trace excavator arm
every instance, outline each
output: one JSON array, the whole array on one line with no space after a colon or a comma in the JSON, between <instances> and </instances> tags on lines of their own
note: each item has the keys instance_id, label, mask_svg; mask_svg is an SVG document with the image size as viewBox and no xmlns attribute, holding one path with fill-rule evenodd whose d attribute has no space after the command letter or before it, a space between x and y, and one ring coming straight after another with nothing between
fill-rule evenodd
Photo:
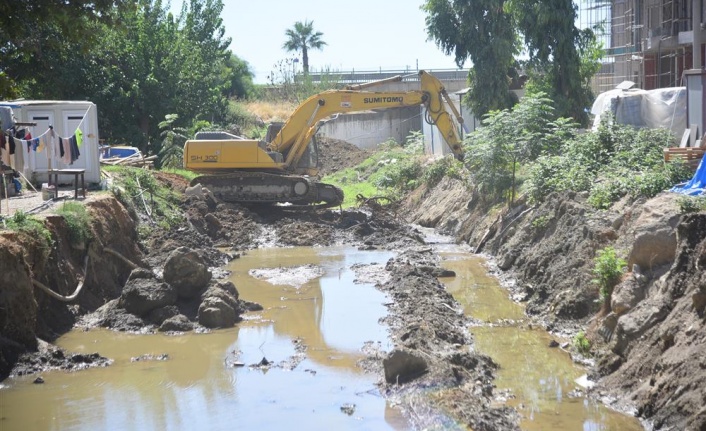
<instances>
[{"instance_id":1,"label":"excavator arm","mask_svg":"<svg viewBox=\"0 0 706 431\"><path fill-rule=\"evenodd\" d=\"M425 120L439 129L457 159L463 159L463 153L460 136L453 117L462 125L463 121L440 81L425 71L420 71L421 90L405 92L374 92L354 90L331 90L312 96L299 106L268 146L269 151L286 154L285 168L296 166L316 131L318 121L336 114L377 109L386 109L424 105L426 109ZM391 80L387 80L365 84L365 88ZM445 108L449 107L454 116Z\"/></svg>"}]
</instances>

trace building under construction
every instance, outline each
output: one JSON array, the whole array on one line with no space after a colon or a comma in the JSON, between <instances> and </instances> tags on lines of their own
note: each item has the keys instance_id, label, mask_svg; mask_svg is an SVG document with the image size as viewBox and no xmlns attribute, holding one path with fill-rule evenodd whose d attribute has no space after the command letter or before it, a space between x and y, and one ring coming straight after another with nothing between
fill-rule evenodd
<instances>
[{"instance_id":1,"label":"building under construction","mask_svg":"<svg viewBox=\"0 0 706 431\"><path fill-rule=\"evenodd\" d=\"M579 16L581 28L598 28L599 39L603 42L606 53L601 70L594 79L593 88L596 94L612 89L624 81L633 81L638 88L651 89L685 85L682 78L684 70L704 68L704 45L706 41L706 0L579 0Z\"/></svg>"}]
</instances>

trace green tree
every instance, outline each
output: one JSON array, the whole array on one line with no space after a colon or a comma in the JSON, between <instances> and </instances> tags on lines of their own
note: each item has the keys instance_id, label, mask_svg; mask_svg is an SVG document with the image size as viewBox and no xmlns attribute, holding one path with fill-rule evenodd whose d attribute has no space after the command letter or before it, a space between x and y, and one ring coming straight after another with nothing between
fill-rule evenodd
<instances>
[{"instance_id":1,"label":"green tree","mask_svg":"<svg viewBox=\"0 0 706 431\"><path fill-rule=\"evenodd\" d=\"M484 118L482 127L469 134L465 142L467 156L466 161L475 184L479 191L487 195L498 197L507 195L510 205L514 200L517 183L517 174L520 164L536 160L540 155L555 154L559 152L561 144L560 138L571 136L571 131L575 125L563 119L553 121L554 111L550 101L544 93L533 94L529 93L512 110L493 111Z\"/></svg>"},{"instance_id":2,"label":"green tree","mask_svg":"<svg viewBox=\"0 0 706 431\"><path fill-rule=\"evenodd\" d=\"M469 59L474 63L469 72L469 84L470 88L466 101L475 115L480 118L491 111L511 108L516 101L510 90L510 81L508 74L513 70L514 57L519 51L516 34L511 16L505 10L506 0L464 0L460 1L442 0L426 0L421 9L427 13L426 22L427 33L446 54L453 55L459 68Z\"/></svg>"},{"instance_id":3,"label":"green tree","mask_svg":"<svg viewBox=\"0 0 706 431\"><path fill-rule=\"evenodd\" d=\"M65 62L71 51L66 48L70 45L74 53L85 52L98 36L92 23L98 22L113 24L117 21L117 12L121 11L129 3L123 0L98 0L90 2L83 0L14 0L0 2L0 81L0 100L26 96L27 90L37 91L37 86L42 87L51 81L54 86L56 81L42 79L42 75L47 72L51 75L57 75L57 69L67 69Z\"/></svg>"},{"instance_id":4,"label":"green tree","mask_svg":"<svg viewBox=\"0 0 706 431\"><path fill-rule=\"evenodd\" d=\"M302 22L296 21L293 28L285 30L285 34L288 38L283 45L283 48L289 52L302 52L303 68L304 74L308 74L309 70L309 62L308 51L311 49L322 49L327 43L320 39L324 33L313 30L313 21L306 21Z\"/></svg>"},{"instance_id":5,"label":"green tree","mask_svg":"<svg viewBox=\"0 0 706 431\"><path fill-rule=\"evenodd\" d=\"M503 109L512 106L513 100L508 88L517 56L522 48L529 58L524 64L536 90L550 95L559 116L572 118L585 126L588 119L586 111L592 100L589 80L599 67L600 50L593 31L589 29L580 30L575 27L576 8L572 0L427 0L421 8L427 12L426 23L428 34L445 53L454 54L459 67L468 59L474 63L469 73L470 89L466 101L477 116L481 116L492 110Z\"/></svg>"},{"instance_id":6,"label":"green tree","mask_svg":"<svg viewBox=\"0 0 706 431\"><path fill-rule=\"evenodd\" d=\"M89 99L98 105L101 136L114 143L132 143L151 155L158 153L161 146L159 123L168 114L177 114L175 127L189 127L200 119L214 123L227 120L229 96L246 97L248 89L252 89L252 76L245 62L236 57L228 48L230 40L224 37L224 28L220 15L224 6L221 0L185 0L177 17L169 12L168 4L162 0L138 0L109 8L104 10L104 15L113 17L111 21L91 15L75 16L73 24L91 37L64 37L64 29L55 18L39 20L36 29L36 45L33 49L41 54L26 55L27 61L5 62L5 56L0 67L0 88L11 90L19 97L42 99ZM10 52L8 46L2 46L0 51Z\"/></svg>"},{"instance_id":7,"label":"green tree","mask_svg":"<svg viewBox=\"0 0 706 431\"><path fill-rule=\"evenodd\" d=\"M224 95L228 98L246 99L252 96L255 92L255 86L253 82L254 75L250 68L248 63L231 52L228 58L226 58L223 69L223 78L225 82Z\"/></svg>"},{"instance_id":8,"label":"green tree","mask_svg":"<svg viewBox=\"0 0 706 431\"><path fill-rule=\"evenodd\" d=\"M588 123L587 109L593 101L593 94L590 85L590 79L599 70L601 50L591 29L580 30L574 25L577 18L577 5L571 0L509 0L508 9L514 17L518 30L522 34L525 47L529 56L528 71L538 89L548 94L554 101L555 107L561 116L571 117L584 126Z\"/></svg>"}]
</instances>

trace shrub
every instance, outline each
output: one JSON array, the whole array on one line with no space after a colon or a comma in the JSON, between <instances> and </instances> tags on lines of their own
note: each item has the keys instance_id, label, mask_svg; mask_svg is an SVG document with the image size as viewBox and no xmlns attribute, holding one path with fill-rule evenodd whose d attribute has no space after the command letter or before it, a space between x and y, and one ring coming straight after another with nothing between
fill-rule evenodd
<instances>
[{"instance_id":1,"label":"shrub","mask_svg":"<svg viewBox=\"0 0 706 431\"><path fill-rule=\"evenodd\" d=\"M532 201L541 201L552 192L568 190L579 191L590 191L589 203L596 208L605 209L624 196L649 198L679 182L689 178L691 174L682 164L676 163L666 165L663 161L663 148L669 146L674 139L668 129L637 129L606 120L602 122L596 132L579 135L565 142L560 156L551 157L547 156L539 157L529 170L528 192Z\"/></svg>"},{"instance_id":2,"label":"shrub","mask_svg":"<svg viewBox=\"0 0 706 431\"><path fill-rule=\"evenodd\" d=\"M596 257L594 260L594 266L593 273L595 277L592 282L598 285L601 297L604 301L608 301L612 294L613 289L617 284L626 268L627 262L623 259L618 257L614 247L609 246L597 251Z\"/></svg>"},{"instance_id":3,"label":"shrub","mask_svg":"<svg viewBox=\"0 0 706 431\"><path fill-rule=\"evenodd\" d=\"M539 230L543 229L548 225L552 218L552 216L545 214L546 215L539 216L532 220L531 225L534 229Z\"/></svg>"},{"instance_id":4,"label":"shrub","mask_svg":"<svg viewBox=\"0 0 706 431\"><path fill-rule=\"evenodd\" d=\"M422 176L422 180L427 186L432 187L439 183L444 177L447 177L460 179L462 176L461 172L463 164L452 157L444 157L444 158L437 160L427 167Z\"/></svg>"},{"instance_id":5,"label":"shrub","mask_svg":"<svg viewBox=\"0 0 706 431\"><path fill-rule=\"evenodd\" d=\"M591 344L586 335L584 331L581 331L573 338L572 343L573 345L581 354L586 355L590 352Z\"/></svg>"},{"instance_id":6,"label":"shrub","mask_svg":"<svg viewBox=\"0 0 706 431\"><path fill-rule=\"evenodd\" d=\"M83 204L76 202L67 201L58 208L56 212L63 217L68 227L69 239L73 244L80 244L84 243L91 238L90 216Z\"/></svg>"},{"instance_id":7,"label":"shrub","mask_svg":"<svg viewBox=\"0 0 706 431\"><path fill-rule=\"evenodd\" d=\"M677 205L678 205L680 214L685 214L698 212L706 210L706 197L682 196L677 199Z\"/></svg>"}]
</instances>

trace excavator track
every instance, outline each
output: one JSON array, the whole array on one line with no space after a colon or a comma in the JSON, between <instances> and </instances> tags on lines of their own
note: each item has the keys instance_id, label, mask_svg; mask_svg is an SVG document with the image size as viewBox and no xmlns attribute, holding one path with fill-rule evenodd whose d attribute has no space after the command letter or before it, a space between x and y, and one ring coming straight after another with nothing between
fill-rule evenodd
<instances>
[{"instance_id":1,"label":"excavator track","mask_svg":"<svg viewBox=\"0 0 706 431\"><path fill-rule=\"evenodd\" d=\"M216 198L222 201L237 203L282 204L286 203L291 204L284 208L299 209L311 209L326 208L338 206L343 202L344 195L342 190L332 185L318 182L308 177L293 175L285 175L242 171L219 174L212 174L202 175L193 179L189 185L193 186L199 184L211 191Z\"/></svg>"}]
</instances>

